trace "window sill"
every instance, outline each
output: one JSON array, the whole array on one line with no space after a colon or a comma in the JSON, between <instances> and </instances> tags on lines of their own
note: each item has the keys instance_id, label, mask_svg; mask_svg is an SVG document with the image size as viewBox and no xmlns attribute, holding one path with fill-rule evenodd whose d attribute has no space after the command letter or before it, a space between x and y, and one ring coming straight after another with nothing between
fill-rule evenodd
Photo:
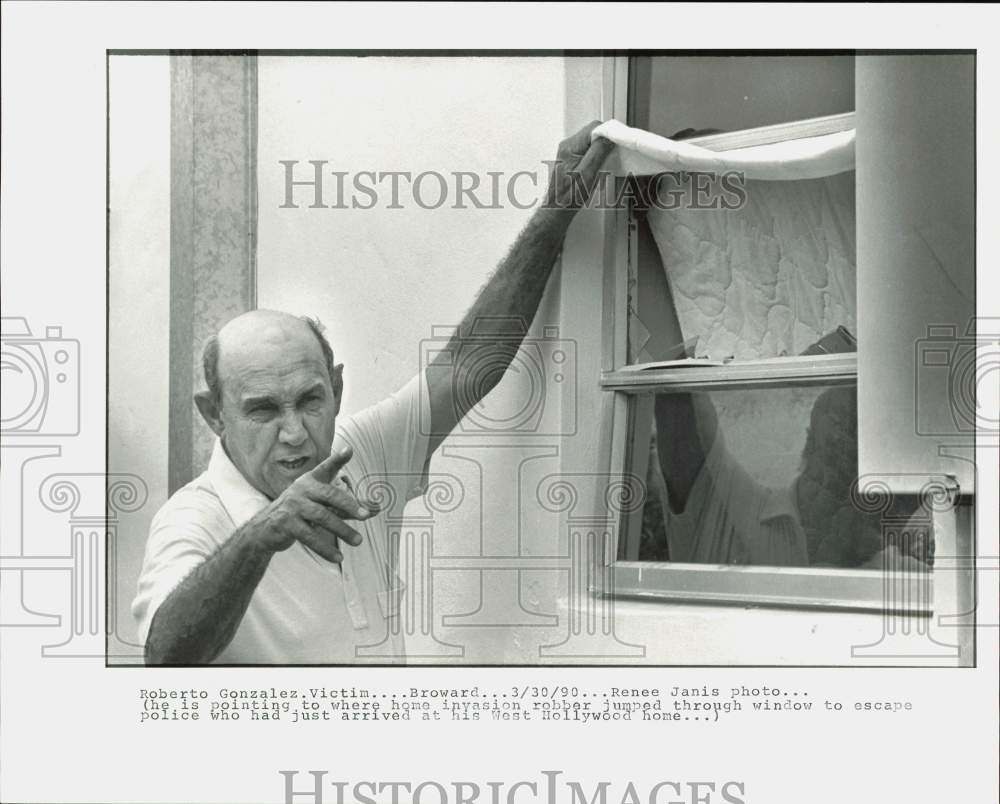
<instances>
[{"instance_id":1,"label":"window sill","mask_svg":"<svg viewBox=\"0 0 1000 804\"><path fill-rule=\"evenodd\" d=\"M742 566L619 561L613 565L613 593L616 598L636 598L698 604L709 603L747 607L817 608L835 610L900 613L916 616L933 615L933 572ZM589 591L599 594L603 591L593 584Z\"/></svg>"}]
</instances>

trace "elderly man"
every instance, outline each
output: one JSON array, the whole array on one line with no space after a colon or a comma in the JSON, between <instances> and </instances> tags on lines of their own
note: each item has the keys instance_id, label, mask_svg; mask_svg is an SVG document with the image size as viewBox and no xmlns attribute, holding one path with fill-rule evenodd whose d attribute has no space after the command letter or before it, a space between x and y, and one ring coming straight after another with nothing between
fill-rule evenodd
<instances>
[{"instance_id":1,"label":"elderly man","mask_svg":"<svg viewBox=\"0 0 1000 804\"><path fill-rule=\"evenodd\" d=\"M394 639L386 624L399 600L384 512L375 500L357 498L360 484L373 479L390 485L397 506L420 493L419 481L433 452L473 405L489 391L510 364L519 345L508 330L498 331L496 342L484 341L484 323L505 318L533 320L568 226L596 182L598 170L613 147L607 140L590 137L595 121L560 144L546 199L473 303L441 357L390 398L344 421L337 422L343 389L342 370L317 323L272 311L253 311L228 322L206 346L203 360L207 390L196 395L197 408L218 438L207 471L173 495L154 517L133 608L149 664L253 663L258 664L350 663L362 660L362 648ZM392 643L377 661L403 656L404 645ZM429 412L430 432L425 435L419 425L422 410Z\"/></svg>"}]
</instances>

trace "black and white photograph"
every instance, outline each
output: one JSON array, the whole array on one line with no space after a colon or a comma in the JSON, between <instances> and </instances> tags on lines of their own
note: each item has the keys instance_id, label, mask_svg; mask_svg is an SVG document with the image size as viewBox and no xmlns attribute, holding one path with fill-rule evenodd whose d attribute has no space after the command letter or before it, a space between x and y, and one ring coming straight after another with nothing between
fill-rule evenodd
<instances>
[{"instance_id":1,"label":"black and white photograph","mask_svg":"<svg viewBox=\"0 0 1000 804\"><path fill-rule=\"evenodd\" d=\"M996 47L986 38L994 8L923 6L751 4L221 4L3 3L3 494L0 563L0 801L265 802L779 804L786 802L997 800L998 540L1000 325L990 225L995 218ZM827 780L833 755L846 770Z\"/></svg>"},{"instance_id":2,"label":"black and white photograph","mask_svg":"<svg viewBox=\"0 0 1000 804\"><path fill-rule=\"evenodd\" d=\"M376 663L760 665L971 664L974 646L959 631L932 628L934 612L960 620L971 610L977 362L997 332L975 318L974 205L974 53L429 54L110 53L109 58L109 473L144 480L149 495L138 525L115 539L114 663L264 665ZM143 239L158 219L159 240Z\"/></svg>"}]
</instances>

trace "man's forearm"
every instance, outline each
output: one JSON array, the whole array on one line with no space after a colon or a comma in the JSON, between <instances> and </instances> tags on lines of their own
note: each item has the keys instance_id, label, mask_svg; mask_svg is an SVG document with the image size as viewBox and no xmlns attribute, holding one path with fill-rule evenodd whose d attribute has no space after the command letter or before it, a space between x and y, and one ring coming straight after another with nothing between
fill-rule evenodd
<instances>
[{"instance_id":1,"label":"man's forearm","mask_svg":"<svg viewBox=\"0 0 1000 804\"><path fill-rule=\"evenodd\" d=\"M438 405L439 410L447 409L447 415L435 423L433 430L438 440L442 439L472 406L497 384L512 361L537 312L546 286L574 214L572 210L543 208L536 211L509 251L482 288L443 352L427 367L430 386L442 390L462 387L465 393L450 398L451 405Z\"/></svg>"},{"instance_id":2,"label":"man's forearm","mask_svg":"<svg viewBox=\"0 0 1000 804\"><path fill-rule=\"evenodd\" d=\"M156 611L146 642L145 659L147 664L202 664L212 661L232 640L273 553L257 544L253 532L255 526L252 520L235 533L220 549L192 571L171 593Z\"/></svg>"},{"instance_id":3,"label":"man's forearm","mask_svg":"<svg viewBox=\"0 0 1000 804\"><path fill-rule=\"evenodd\" d=\"M458 332L451 342L460 347L470 343L469 335L503 335L496 343L498 351L509 350L511 343L521 344L516 332L511 330L509 319L520 319L524 324L522 337L538 310L547 282L563 244L573 214L570 210L542 208L536 211L505 257L480 291L471 307L464 316ZM475 339L474 344L482 346L482 341ZM506 317L506 322L493 320Z\"/></svg>"},{"instance_id":4,"label":"man's forearm","mask_svg":"<svg viewBox=\"0 0 1000 804\"><path fill-rule=\"evenodd\" d=\"M549 276L564 242L566 233L575 214L574 210L543 207L535 212L512 246L508 253L484 286L467 314L463 323L472 323L482 316L503 315L522 316L530 321L536 312Z\"/></svg>"}]
</instances>

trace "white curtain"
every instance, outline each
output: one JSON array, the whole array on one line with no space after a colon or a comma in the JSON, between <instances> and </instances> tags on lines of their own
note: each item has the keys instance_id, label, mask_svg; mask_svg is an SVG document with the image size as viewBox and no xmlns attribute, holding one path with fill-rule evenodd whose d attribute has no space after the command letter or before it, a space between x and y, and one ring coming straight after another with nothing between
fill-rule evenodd
<instances>
[{"instance_id":1,"label":"white curtain","mask_svg":"<svg viewBox=\"0 0 1000 804\"><path fill-rule=\"evenodd\" d=\"M691 143L673 140L611 120L597 127L591 137L605 137L619 146L609 160L609 168L617 175L649 175L658 173L684 171L718 173L738 170L751 180L788 180L821 178L854 169L855 129L823 135L724 151L711 150Z\"/></svg>"}]
</instances>

